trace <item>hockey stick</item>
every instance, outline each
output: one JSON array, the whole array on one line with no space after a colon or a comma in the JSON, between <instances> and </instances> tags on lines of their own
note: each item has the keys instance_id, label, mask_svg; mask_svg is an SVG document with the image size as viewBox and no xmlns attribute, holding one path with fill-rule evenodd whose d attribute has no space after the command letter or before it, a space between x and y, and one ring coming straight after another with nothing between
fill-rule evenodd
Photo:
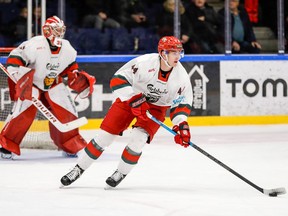
<instances>
[{"instance_id":1,"label":"hockey stick","mask_svg":"<svg viewBox=\"0 0 288 216\"><path fill-rule=\"evenodd\" d=\"M75 120L71 121L67 123L61 123L59 119L57 119L47 107L38 99L32 95L32 99L31 101L36 108L56 127L59 131L63 132L67 132L77 128L83 125L87 124L87 122L88 122L86 117L82 117ZM0 68L11 80L15 82L13 77L12 77L4 66L0 63Z\"/></svg>"},{"instance_id":2,"label":"hockey stick","mask_svg":"<svg viewBox=\"0 0 288 216\"><path fill-rule=\"evenodd\" d=\"M286 193L286 189L284 187L272 189L264 189L258 186L247 179L217 159L199 147L193 143L191 142L189 142L190 146L194 148L218 164L245 182L259 191L264 194L272 197L276 197L278 195L284 194ZM171 133L172 133L175 137L176 133L162 122L157 119L148 112L147 111L147 116L156 123Z\"/></svg>"}]
</instances>

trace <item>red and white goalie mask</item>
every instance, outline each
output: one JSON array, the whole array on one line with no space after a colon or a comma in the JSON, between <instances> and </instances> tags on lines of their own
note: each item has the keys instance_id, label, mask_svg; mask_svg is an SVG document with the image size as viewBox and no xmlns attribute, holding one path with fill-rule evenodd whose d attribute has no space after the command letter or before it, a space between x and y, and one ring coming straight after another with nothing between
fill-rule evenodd
<instances>
[{"instance_id":1,"label":"red and white goalie mask","mask_svg":"<svg viewBox=\"0 0 288 216\"><path fill-rule=\"evenodd\" d=\"M61 47L62 43L62 39L64 36L66 31L66 27L64 24L63 20L62 20L56 16L54 16L48 18L42 28L44 36L49 39L52 44L58 47Z\"/></svg>"}]
</instances>

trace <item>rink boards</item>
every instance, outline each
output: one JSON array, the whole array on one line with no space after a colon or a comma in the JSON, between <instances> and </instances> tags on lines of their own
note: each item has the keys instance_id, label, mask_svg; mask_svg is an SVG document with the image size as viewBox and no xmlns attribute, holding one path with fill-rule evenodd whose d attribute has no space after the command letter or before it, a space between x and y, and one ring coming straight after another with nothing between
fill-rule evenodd
<instances>
[{"instance_id":1,"label":"rink boards","mask_svg":"<svg viewBox=\"0 0 288 216\"><path fill-rule=\"evenodd\" d=\"M186 55L181 61L188 73L193 87L193 110L189 119L190 125L220 125L255 124L275 124L288 123L288 110L287 89L288 75L287 71L288 67L287 55L225 55ZM91 98L87 99L76 99L77 108L79 112L79 116L86 116L89 120L89 124L83 127L84 129L97 128L114 99L109 86L109 80L118 68L120 68L123 64L136 56L132 55L127 56L119 55L112 56L110 55L105 56L78 56L77 60L81 69L85 70L97 78L97 82L95 85L95 90ZM9 102L4 95L8 94L7 90L1 85L1 113ZM4 63L5 59L0 57L0 62ZM168 118L167 125L171 124ZM74 98L76 94L72 92Z\"/></svg>"}]
</instances>

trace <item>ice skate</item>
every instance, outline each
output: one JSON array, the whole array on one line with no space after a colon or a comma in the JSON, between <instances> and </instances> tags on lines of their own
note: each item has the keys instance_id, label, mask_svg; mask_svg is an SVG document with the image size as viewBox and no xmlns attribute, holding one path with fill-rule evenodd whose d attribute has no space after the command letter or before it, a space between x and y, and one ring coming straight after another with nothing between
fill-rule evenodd
<instances>
[{"instance_id":1,"label":"ice skate","mask_svg":"<svg viewBox=\"0 0 288 216\"><path fill-rule=\"evenodd\" d=\"M60 188L64 186L68 186L78 179L83 173L85 171L77 164L73 169L61 178L61 181L62 185L60 185Z\"/></svg>"},{"instance_id":2,"label":"ice skate","mask_svg":"<svg viewBox=\"0 0 288 216\"><path fill-rule=\"evenodd\" d=\"M9 151L5 149L0 147L0 155L2 159L6 159L9 160L13 159L13 154Z\"/></svg>"},{"instance_id":3,"label":"ice skate","mask_svg":"<svg viewBox=\"0 0 288 216\"><path fill-rule=\"evenodd\" d=\"M111 176L106 179L107 187L106 185L105 189L108 189L116 187L116 186L127 176L123 174L117 170L111 175Z\"/></svg>"}]
</instances>

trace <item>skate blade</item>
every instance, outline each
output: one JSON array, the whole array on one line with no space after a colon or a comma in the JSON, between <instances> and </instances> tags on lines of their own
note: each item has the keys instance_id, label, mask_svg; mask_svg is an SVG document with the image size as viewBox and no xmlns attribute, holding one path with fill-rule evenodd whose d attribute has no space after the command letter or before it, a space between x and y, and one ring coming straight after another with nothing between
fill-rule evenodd
<instances>
[{"instance_id":1,"label":"skate blade","mask_svg":"<svg viewBox=\"0 0 288 216\"><path fill-rule=\"evenodd\" d=\"M106 187L105 185L104 190L113 190L115 188L110 186L111 185L106 184Z\"/></svg>"},{"instance_id":2,"label":"skate blade","mask_svg":"<svg viewBox=\"0 0 288 216\"><path fill-rule=\"evenodd\" d=\"M12 154L5 154L1 153L0 155L0 159L3 160L14 160L14 155Z\"/></svg>"},{"instance_id":3,"label":"skate blade","mask_svg":"<svg viewBox=\"0 0 288 216\"><path fill-rule=\"evenodd\" d=\"M61 184L59 186L60 190L61 189L65 188L65 185Z\"/></svg>"}]
</instances>

